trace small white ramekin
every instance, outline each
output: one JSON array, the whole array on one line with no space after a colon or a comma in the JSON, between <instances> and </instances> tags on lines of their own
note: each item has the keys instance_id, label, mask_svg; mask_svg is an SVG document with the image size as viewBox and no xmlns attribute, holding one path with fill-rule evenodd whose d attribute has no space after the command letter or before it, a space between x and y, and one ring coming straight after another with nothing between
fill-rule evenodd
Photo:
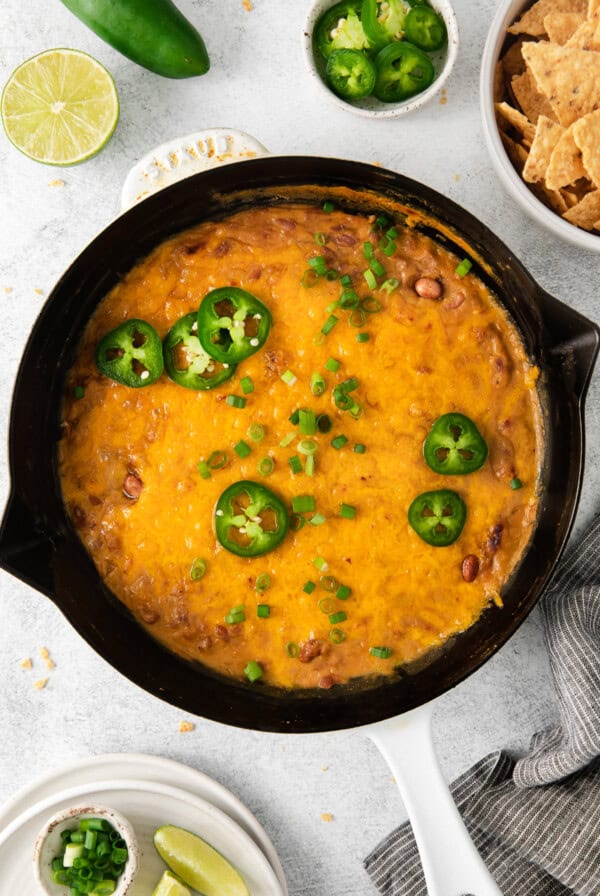
<instances>
[{"instance_id":1,"label":"small white ramekin","mask_svg":"<svg viewBox=\"0 0 600 896\"><path fill-rule=\"evenodd\" d=\"M33 856L35 875L42 890L47 896L64 896L67 891L66 887L54 882L51 869L51 862L61 852L62 846L61 832L67 828L73 827L80 818L104 818L116 829L128 847L128 858L123 872L118 881L113 896L126 896L137 873L139 862L139 849L133 828L128 820L116 810L103 806L81 805L62 810L51 817L41 830L35 842Z\"/></svg>"},{"instance_id":2,"label":"small white ramekin","mask_svg":"<svg viewBox=\"0 0 600 896\"><path fill-rule=\"evenodd\" d=\"M598 252L600 251L600 236L594 234L577 227L564 219L538 199L523 180L513 166L505 150L500 137L494 109L494 77L501 50L507 35L507 28L517 19L524 8L529 5L529 0L504 0L500 4L489 31L482 58L480 85L480 98L484 137L493 164L500 179L515 201L535 220L544 226L556 236L580 247Z\"/></svg>"},{"instance_id":3,"label":"small white ramekin","mask_svg":"<svg viewBox=\"0 0 600 896\"><path fill-rule=\"evenodd\" d=\"M355 103L350 103L339 97L328 87L323 78L323 62L315 56L312 36L317 21L325 11L335 5L336 0L314 0L310 5L305 24L303 38L304 55L308 71L317 84L320 91L339 106L360 116L378 120L392 119L400 117L423 106L440 91L452 71L457 55L459 42L458 27L453 8L448 0L431 0L431 5L444 19L448 34L448 41L445 53L445 60L434 81L426 90L407 100L396 103L384 103L373 97L368 97Z\"/></svg>"}]
</instances>

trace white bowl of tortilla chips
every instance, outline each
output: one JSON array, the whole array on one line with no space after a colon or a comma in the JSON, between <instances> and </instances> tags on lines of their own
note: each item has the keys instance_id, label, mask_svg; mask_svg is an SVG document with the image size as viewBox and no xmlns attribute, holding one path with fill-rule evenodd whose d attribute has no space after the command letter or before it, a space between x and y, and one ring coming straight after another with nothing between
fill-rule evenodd
<instances>
[{"instance_id":1,"label":"white bowl of tortilla chips","mask_svg":"<svg viewBox=\"0 0 600 896\"><path fill-rule=\"evenodd\" d=\"M481 103L486 142L500 178L520 205L555 234L585 248L600 251L600 0L537 0L533 3L520 0L508 0L501 5L490 30L483 55L481 75Z\"/></svg>"}]
</instances>

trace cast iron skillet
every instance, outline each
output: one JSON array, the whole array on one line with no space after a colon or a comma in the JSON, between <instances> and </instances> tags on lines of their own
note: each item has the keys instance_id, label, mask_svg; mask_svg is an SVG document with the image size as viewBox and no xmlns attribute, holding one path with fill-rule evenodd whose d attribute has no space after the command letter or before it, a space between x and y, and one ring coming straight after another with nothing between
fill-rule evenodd
<instances>
[{"instance_id":1,"label":"cast iron skillet","mask_svg":"<svg viewBox=\"0 0 600 896\"><path fill-rule=\"evenodd\" d=\"M547 294L536 284L506 246L469 213L427 187L389 171L353 162L305 157L268 157L211 170L180 182L141 203L117 219L88 246L61 278L44 306L25 349L14 392L10 430L10 462L12 489L0 532L0 565L52 599L91 646L119 671L146 690L191 713L238 726L272 731L309 732L352 727L395 716L429 701L458 683L480 666L508 639L534 606L559 557L573 521L584 466L583 399L598 349L599 337L597 326ZM136 262L167 237L201 221L218 218L255 204L313 200L335 195L336 205L359 212L411 208L436 220L424 226L437 239L484 263L475 269L486 280L519 327L528 352L541 368L540 391L544 410L545 446L539 520L527 553L503 594L504 606L487 609L479 621L426 663L384 679L363 681L325 691L289 692L230 680L173 655L152 639L104 586L63 510L57 472L57 450L63 382L88 318L100 300Z\"/></svg>"}]
</instances>

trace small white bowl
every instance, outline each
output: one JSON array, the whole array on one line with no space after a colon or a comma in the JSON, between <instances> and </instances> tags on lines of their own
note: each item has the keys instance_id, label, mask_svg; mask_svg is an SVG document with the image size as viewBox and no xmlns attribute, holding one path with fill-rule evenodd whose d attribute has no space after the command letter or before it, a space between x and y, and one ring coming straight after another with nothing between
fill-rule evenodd
<instances>
[{"instance_id":1,"label":"small white bowl","mask_svg":"<svg viewBox=\"0 0 600 896\"><path fill-rule=\"evenodd\" d=\"M68 891L67 886L54 883L51 870L51 862L61 852L62 846L61 831L74 826L80 818L102 818L107 820L118 832L127 845L128 857L123 873L118 880L113 896L125 896L129 890L137 873L139 861L139 849L134 831L128 820L116 810L102 806L90 806L82 805L63 810L51 817L40 832L35 842L33 858L36 878L43 892L48 896L64 896Z\"/></svg>"},{"instance_id":2,"label":"small white bowl","mask_svg":"<svg viewBox=\"0 0 600 896\"><path fill-rule=\"evenodd\" d=\"M447 47L432 56L437 76L429 88L409 99L398 103L384 103L373 96L351 103L339 97L328 87L324 79L324 62L313 48L313 31L318 20L325 11L335 5L336 0L312 0L306 20L303 37L303 47L306 64L309 72L318 85L320 90L339 106L358 115L379 120L398 118L422 106L438 93L448 78L456 60L459 41L457 20L449 0L430 0L431 5L444 19L448 35Z\"/></svg>"},{"instance_id":3,"label":"small white bowl","mask_svg":"<svg viewBox=\"0 0 600 896\"><path fill-rule=\"evenodd\" d=\"M497 173L505 187L520 206L532 217L555 235L580 247L598 252L600 248L600 237L573 225L540 201L523 180L513 166L505 150L500 137L494 109L494 74L507 33L507 29L530 4L530 0L505 0L500 5L489 31L482 58L480 85L480 97L484 136L488 150Z\"/></svg>"}]
</instances>

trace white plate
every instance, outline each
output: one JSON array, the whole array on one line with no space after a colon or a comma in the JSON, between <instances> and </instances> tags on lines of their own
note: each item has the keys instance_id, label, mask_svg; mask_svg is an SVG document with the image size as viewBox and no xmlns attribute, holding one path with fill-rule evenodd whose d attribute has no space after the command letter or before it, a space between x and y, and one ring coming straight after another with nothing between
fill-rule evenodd
<instances>
[{"instance_id":1,"label":"white plate","mask_svg":"<svg viewBox=\"0 0 600 896\"><path fill-rule=\"evenodd\" d=\"M244 830L249 834L267 857L278 878L283 896L287 896L287 886L282 866L274 847L264 829L248 808L225 787L203 773L186 765L161 757L143 754L104 754L71 761L68 766L53 771L20 790L0 808L0 831L33 804L67 788L119 778L136 779L180 787L189 794L201 797L226 813Z\"/></svg>"},{"instance_id":2,"label":"white plate","mask_svg":"<svg viewBox=\"0 0 600 896\"><path fill-rule=\"evenodd\" d=\"M282 888L267 858L252 839L226 814L201 798L169 785L146 781L123 780L89 783L58 792L36 803L12 821L0 834L0 896L35 896L39 891L34 875L32 857L33 844L40 829L51 815L80 801L103 804L116 809L128 818L135 830L140 851L140 863L137 876L129 892L131 896L146 896L153 891L165 867L153 846L153 833L162 824L174 824L199 834L234 864L245 879L252 896L283 896Z\"/></svg>"}]
</instances>

